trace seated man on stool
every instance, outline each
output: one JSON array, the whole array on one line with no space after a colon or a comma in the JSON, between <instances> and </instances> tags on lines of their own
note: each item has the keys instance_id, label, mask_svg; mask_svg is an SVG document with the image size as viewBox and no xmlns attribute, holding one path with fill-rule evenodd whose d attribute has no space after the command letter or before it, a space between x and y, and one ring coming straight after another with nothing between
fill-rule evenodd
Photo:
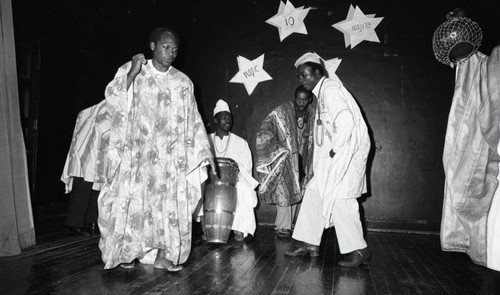
<instances>
[{"instance_id":1,"label":"seated man on stool","mask_svg":"<svg viewBox=\"0 0 500 295\"><path fill-rule=\"evenodd\" d=\"M230 132L233 123L228 104L220 99L217 103L213 113L216 129L215 133L209 134L209 140L213 148L215 157L220 158L229 158L235 161L239 166L238 181L236 184L237 196L237 204L232 227L236 241L243 241L248 234L253 235L256 227L254 212L254 208L257 204L257 199L255 189L258 183L252 176L252 157L250 149L247 142L242 138Z\"/></svg>"}]
</instances>

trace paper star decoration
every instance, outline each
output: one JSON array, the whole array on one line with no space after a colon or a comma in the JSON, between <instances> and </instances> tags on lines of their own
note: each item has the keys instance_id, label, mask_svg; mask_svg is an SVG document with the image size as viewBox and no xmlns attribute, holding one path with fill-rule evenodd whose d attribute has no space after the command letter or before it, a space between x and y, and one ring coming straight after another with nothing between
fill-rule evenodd
<instances>
[{"instance_id":1,"label":"paper star decoration","mask_svg":"<svg viewBox=\"0 0 500 295\"><path fill-rule=\"evenodd\" d=\"M265 21L265 22L278 28L279 30L280 41L282 41L287 37L293 33L308 34L304 22L304 20L308 13L311 8L304 9L304 6L299 7L295 8L291 2L287 0L285 5L281 0L279 5L278 13L274 16Z\"/></svg>"},{"instance_id":2,"label":"paper star decoration","mask_svg":"<svg viewBox=\"0 0 500 295\"><path fill-rule=\"evenodd\" d=\"M249 95L251 95L256 86L261 82L269 80L272 80L272 77L263 69L264 55L264 54L255 59L251 61L244 57L238 55L237 59L239 71L229 82L234 83L243 83Z\"/></svg>"},{"instance_id":3,"label":"paper star decoration","mask_svg":"<svg viewBox=\"0 0 500 295\"><path fill-rule=\"evenodd\" d=\"M335 28L344 33L345 47L351 46L351 49L363 41L380 42L379 38L376 34L375 29L383 19L383 17L375 17L375 14L371 14L365 15L357 5L355 9L351 4L349 9L347 17L345 20L332 25Z\"/></svg>"},{"instance_id":4,"label":"paper star decoration","mask_svg":"<svg viewBox=\"0 0 500 295\"><path fill-rule=\"evenodd\" d=\"M341 82L341 81L337 75L335 73L340 64L342 60L338 58L334 58L332 59L324 61L323 59L324 65L324 66L328 74L329 78L335 80L339 82Z\"/></svg>"}]
</instances>

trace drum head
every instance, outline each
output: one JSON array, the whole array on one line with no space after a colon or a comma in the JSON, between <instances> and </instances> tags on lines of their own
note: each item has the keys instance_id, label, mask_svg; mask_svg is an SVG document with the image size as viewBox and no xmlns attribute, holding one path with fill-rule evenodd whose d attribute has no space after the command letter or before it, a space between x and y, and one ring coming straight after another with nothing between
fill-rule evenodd
<instances>
[{"instance_id":1,"label":"drum head","mask_svg":"<svg viewBox=\"0 0 500 295\"><path fill-rule=\"evenodd\" d=\"M238 176L239 168L238 164L233 160L229 158L225 158L219 157L221 158L215 158L215 162L217 166L216 168L218 176L213 175L211 170L210 173L210 177L209 182L216 181L228 184L234 186L238 180Z\"/></svg>"},{"instance_id":2,"label":"drum head","mask_svg":"<svg viewBox=\"0 0 500 295\"><path fill-rule=\"evenodd\" d=\"M237 164L234 160L229 158L218 157L214 159L216 160L215 161L218 166L226 165L228 166L233 165L237 165Z\"/></svg>"}]
</instances>

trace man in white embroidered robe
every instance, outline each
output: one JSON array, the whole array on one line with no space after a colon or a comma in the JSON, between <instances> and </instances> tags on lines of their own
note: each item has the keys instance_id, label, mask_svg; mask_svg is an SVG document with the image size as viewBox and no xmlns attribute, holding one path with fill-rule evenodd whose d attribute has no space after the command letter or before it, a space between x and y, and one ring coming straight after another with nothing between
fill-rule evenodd
<instances>
[{"instance_id":1,"label":"man in white embroidered robe","mask_svg":"<svg viewBox=\"0 0 500 295\"><path fill-rule=\"evenodd\" d=\"M98 200L99 210L98 222L101 235L99 244L106 270L120 265L126 268L133 267L135 261L153 252L157 252L153 267L177 272L183 268L179 265L187 261L191 248L192 214L201 196L201 184L207 177L204 165L213 162L208 136L197 108L191 80L183 73L171 66L177 54L179 40L176 32L166 28L157 28L150 35L149 44L153 56L152 60L147 60L143 54L134 55L131 61L120 67L114 78L108 85L105 92L106 103L110 116L111 124L109 144L107 155L107 175Z\"/></svg>"},{"instance_id":2,"label":"man in white embroidered robe","mask_svg":"<svg viewBox=\"0 0 500 295\"><path fill-rule=\"evenodd\" d=\"M319 255L319 247L324 228L335 226L340 252L347 255L338 263L342 266L351 267L360 265L369 259L370 253L363 237L363 232L359 214L359 206L356 198L366 191L366 178L365 174L367 158L370 147L370 142L366 125L362 117L360 110L352 96L340 81L324 77L324 69L321 64L321 59L316 53L307 53L296 62L297 72L300 82L305 88L311 90L318 99L318 105L315 121L313 167L314 174L307 186L292 238L302 242L286 252L287 255L294 256L309 254L314 257Z\"/></svg>"},{"instance_id":3,"label":"man in white embroidered robe","mask_svg":"<svg viewBox=\"0 0 500 295\"><path fill-rule=\"evenodd\" d=\"M254 208L257 204L257 199L255 189L258 183L252 176L252 158L251 151L246 141L242 138L230 132L232 125L232 116L228 104L220 99L217 103L213 113L216 126L216 132L209 135L210 140L217 158L229 158L235 161L238 165L239 171L236 185L237 195L237 203L232 228L234 232L234 236L237 241L243 241L246 236L254 234L256 227L254 212Z\"/></svg>"}]
</instances>

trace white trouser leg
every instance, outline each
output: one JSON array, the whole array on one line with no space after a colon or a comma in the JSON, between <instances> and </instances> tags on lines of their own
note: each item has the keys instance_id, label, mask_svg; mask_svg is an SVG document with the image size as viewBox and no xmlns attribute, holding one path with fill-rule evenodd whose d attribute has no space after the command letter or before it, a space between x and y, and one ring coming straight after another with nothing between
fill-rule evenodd
<instances>
[{"instance_id":1,"label":"white trouser leg","mask_svg":"<svg viewBox=\"0 0 500 295\"><path fill-rule=\"evenodd\" d=\"M239 183L238 182L236 186L237 190L237 204L236 209L234 213L234 218L232 226L232 230L242 232L245 237L249 234L254 235L256 224L253 206L251 199L252 197L251 190L244 186Z\"/></svg>"},{"instance_id":2,"label":"white trouser leg","mask_svg":"<svg viewBox=\"0 0 500 295\"><path fill-rule=\"evenodd\" d=\"M292 237L294 239L318 246L320 245L322 235L324 228L324 219L321 213L321 201L315 185L310 183L307 187L301 205L297 220Z\"/></svg>"},{"instance_id":3,"label":"white trouser leg","mask_svg":"<svg viewBox=\"0 0 500 295\"><path fill-rule=\"evenodd\" d=\"M254 212L252 207L252 210L244 208L239 208L234 212L234 216L233 223L231 229L237 231L242 232L245 238L248 234L249 234L253 235L255 231L256 226Z\"/></svg>"},{"instance_id":4,"label":"white trouser leg","mask_svg":"<svg viewBox=\"0 0 500 295\"><path fill-rule=\"evenodd\" d=\"M294 216L297 205L293 205L288 207L283 207L276 205L276 207L277 211L275 224L278 229L284 229L291 230L292 221Z\"/></svg>"},{"instance_id":5,"label":"white trouser leg","mask_svg":"<svg viewBox=\"0 0 500 295\"><path fill-rule=\"evenodd\" d=\"M363 237L363 232L359 214L359 205L356 199L345 199L339 198L335 201L332 213L336 233L340 251L343 254L368 247Z\"/></svg>"}]
</instances>

